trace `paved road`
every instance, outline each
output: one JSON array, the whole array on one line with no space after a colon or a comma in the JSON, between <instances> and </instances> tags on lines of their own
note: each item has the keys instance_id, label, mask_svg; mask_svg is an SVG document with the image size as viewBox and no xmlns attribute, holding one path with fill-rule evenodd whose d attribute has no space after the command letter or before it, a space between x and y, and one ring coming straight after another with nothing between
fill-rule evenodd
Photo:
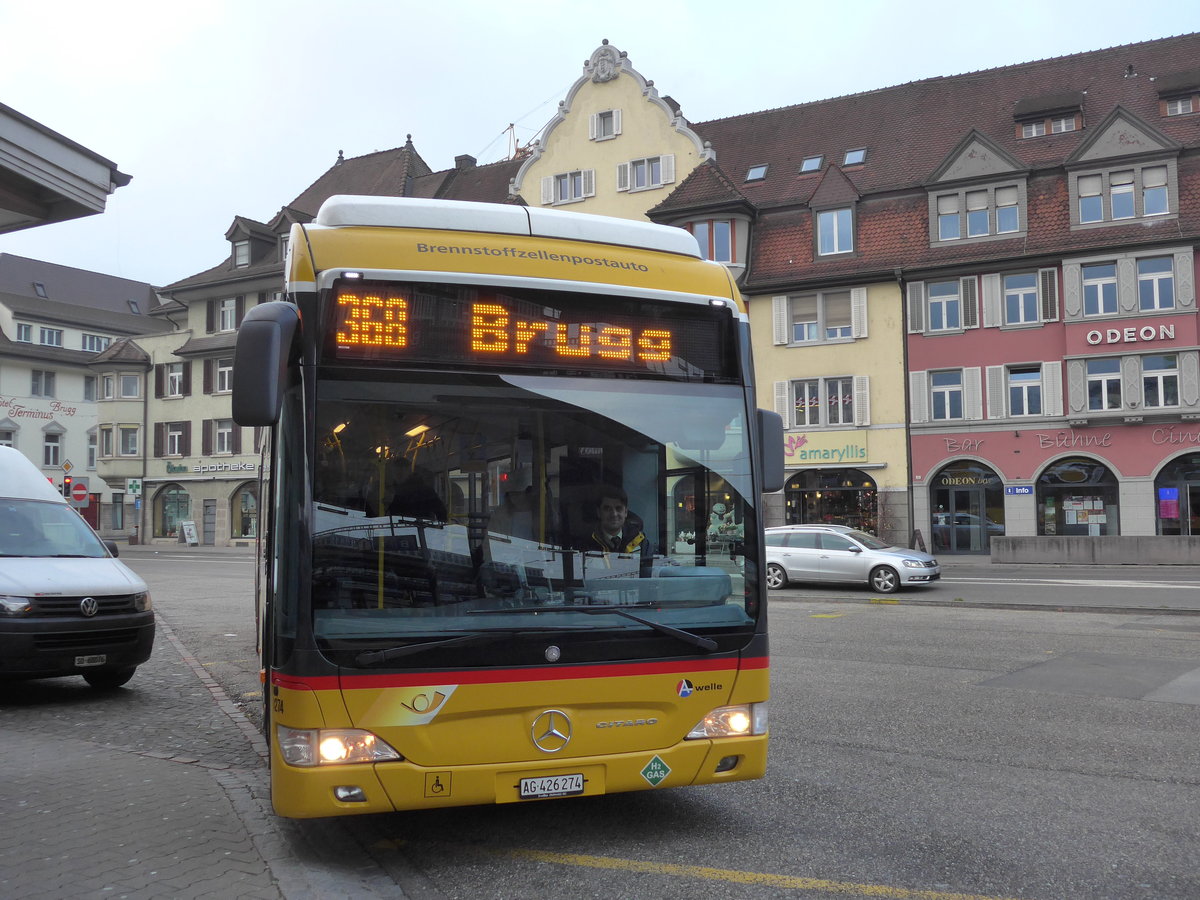
<instances>
[{"instance_id":1,"label":"paved road","mask_svg":"<svg viewBox=\"0 0 1200 900\"><path fill-rule=\"evenodd\" d=\"M246 552L132 548L124 556L153 586L162 623L154 657L125 690L100 696L74 678L0 689L0 743L7 764L0 794L0 897L376 897L451 898L571 896L618 897L887 897L917 900L993 900L1003 897L1193 898L1200 895L1196 864L1200 826L1200 619L1150 610L1063 615L1035 608L1103 595L1156 594L1190 613L1196 573L1122 568L1117 572L987 567L978 561L948 565L944 583L881 605L865 590L823 600L809 587L774 594L772 746L769 778L756 783L527 805L298 823L276 819L266 805L261 740L242 709L256 710L258 689L248 585L253 563ZM989 590L1011 601L1016 580L1030 592L1025 609L986 608Z\"/></svg>"}]
</instances>

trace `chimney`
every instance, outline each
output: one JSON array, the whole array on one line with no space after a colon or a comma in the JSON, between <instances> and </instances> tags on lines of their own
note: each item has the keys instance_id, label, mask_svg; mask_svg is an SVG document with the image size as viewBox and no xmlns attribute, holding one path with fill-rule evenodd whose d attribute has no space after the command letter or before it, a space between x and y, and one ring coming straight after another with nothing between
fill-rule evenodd
<instances>
[{"instance_id":1,"label":"chimney","mask_svg":"<svg viewBox=\"0 0 1200 900\"><path fill-rule=\"evenodd\" d=\"M473 168L477 165L477 160L472 156L464 154L455 157L455 168L460 171Z\"/></svg>"}]
</instances>

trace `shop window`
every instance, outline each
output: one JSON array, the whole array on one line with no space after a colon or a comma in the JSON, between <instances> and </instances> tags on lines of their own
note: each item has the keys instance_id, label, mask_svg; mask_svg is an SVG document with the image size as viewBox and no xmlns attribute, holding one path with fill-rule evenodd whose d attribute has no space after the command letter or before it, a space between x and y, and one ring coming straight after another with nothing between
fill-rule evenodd
<instances>
[{"instance_id":1,"label":"shop window","mask_svg":"<svg viewBox=\"0 0 1200 900\"><path fill-rule=\"evenodd\" d=\"M158 537L178 537L180 530L180 523L191 519L191 500L186 490L177 484L168 484L158 494L155 501L154 516L154 534Z\"/></svg>"},{"instance_id":2,"label":"shop window","mask_svg":"<svg viewBox=\"0 0 1200 900\"><path fill-rule=\"evenodd\" d=\"M830 524L843 525L879 535L879 511L877 485L871 477L858 469L827 469L801 472L790 479L785 488L786 524Z\"/></svg>"},{"instance_id":3,"label":"shop window","mask_svg":"<svg viewBox=\"0 0 1200 900\"><path fill-rule=\"evenodd\" d=\"M930 494L930 548L937 553L982 553L990 551L990 540L1005 533L1003 482L995 471L985 464L972 460L957 460L946 465L928 483Z\"/></svg>"},{"instance_id":4,"label":"shop window","mask_svg":"<svg viewBox=\"0 0 1200 900\"><path fill-rule=\"evenodd\" d=\"M1119 496L1117 479L1104 463L1086 457L1068 457L1051 464L1040 476L1035 486L1039 535L1091 536L1119 535Z\"/></svg>"},{"instance_id":5,"label":"shop window","mask_svg":"<svg viewBox=\"0 0 1200 900\"><path fill-rule=\"evenodd\" d=\"M257 485L251 481L240 486L234 493L232 501L231 518L231 524L232 536L236 538L253 538L257 536L258 509Z\"/></svg>"},{"instance_id":6,"label":"shop window","mask_svg":"<svg viewBox=\"0 0 1200 900\"><path fill-rule=\"evenodd\" d=\"M1200 535L1200 453L1192 453L1169 462L1155 479L1154 492L1157 533L1161 535Z\"/></svg>"}]
</instances>

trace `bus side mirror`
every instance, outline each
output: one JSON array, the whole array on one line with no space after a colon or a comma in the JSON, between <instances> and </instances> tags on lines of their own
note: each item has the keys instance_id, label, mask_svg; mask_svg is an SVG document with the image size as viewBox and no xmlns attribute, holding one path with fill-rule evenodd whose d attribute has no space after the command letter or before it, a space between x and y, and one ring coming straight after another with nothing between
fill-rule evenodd
<instances>
[{"instance_id":1,"label":"bus side mirror","mask_svg":"<svg viewBox=\"0 0 1200 900\"><path fill-rule=\"evenodd\" d=\"M762 476L762 492L773 493L783 489L785 485L784 458L784 437L783 420L776 412L756 408L758 431L758 447Z\"/></svg>"},{"instance_id":2,"label":"bus side mirror","mask_svg":"<svg viewBox=\"0 0 1200 900\"><path fill-rule=\"evenodd\" d=\"M269 426L275 424L279 417L284 389L288 381L288 370L300 322L299 310L295 305L284 301L273 301L253 307L247 314L238 329L235 347L232 398L232 414L234 421L243 426Z\"/></svg>"}]
</instances>

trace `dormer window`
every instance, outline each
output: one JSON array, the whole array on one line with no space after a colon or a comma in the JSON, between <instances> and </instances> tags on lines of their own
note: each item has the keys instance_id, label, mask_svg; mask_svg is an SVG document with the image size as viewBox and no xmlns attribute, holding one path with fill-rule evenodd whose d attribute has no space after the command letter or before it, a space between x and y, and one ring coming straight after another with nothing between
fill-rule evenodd
<instances>
[{"instance_id":1,"label":"dormer window","mask_svg":"<svg viewBox=\"0 0 1200 900\"><path fill-rule=\"evenodd\" d=\"M286 260L289 241L289 235L285 234L280 236L280 260Z\"/></svg>"},{"instance_id":2,"label":"dormer window","mask_svg":"<svg viewBox=\"0 0 1200 900\"><path fill-rule=\"evenodd\" d=\"M1024 139L1046 135L1046 128L1044 120L1035 122L1023 123L1021 126L1022 131L1020 136Z\"/></svg>"},{"instance_id":3,"label":"dormer window","mask_svg":"<svg viewBox=\"0 0 1200 900\"><path fill-rule=\"evenodd\" d=\"M1020 139L1036 138L1051 134L1059 134L1073 132L1082 129L1082 118L1081 114L1084 96L1080 91L1064 91L1056 93L1027 98L1017 102L1013 108L1013 116L1016 122L1016 136Z\"/></svg>"},{"instance_id":4,"label":"dormer window","mask_svg":"<svg viewBox=\"0 0 1200 900\"><path fill-rule=\"evenodd\" d=\"M822 165L823 159L823 155L817 155L804 158L800 168L800 173L805 173L819 171Z\"/></svg>"},{"instance_id":5,"label":"dormer window","mask_svg":"<svg viewBox=\"0 0 1200 900\"><path fill-rule=\"evenodd\" d=\"M1194 111L1193 97L1185 97L1169 99L1164 102L1164 112L1166 116L1176 116L1189 114Z\"/></svg>"},{"instance_id":6,"label":"dormer window","mask_svg":"<svg viewBox=\"0 0 1200 900\"><path fill-rule=\"evenodd\" d=\"M1076 130L1076 120L1074 116L1051 117L1050 124L1051 133L1056 134L1070 132Z\"/></svg>"},{"instance_id":7,"label":"dormer window","mask_svg":"<svg viewBox=\"0 0 1200 900\"><path fill-rule=\"evenodd\" d=\"M746 177L746 181L756 181L764 179L767 171L768 165L756 165L749 168Z\"/></svg>"},{"instance_id":8,"label":"dormer window","mask_svg":"<svg viewBox=\"0 0 1200 900\"><path fill-rule=\"evenodd\" d=\"M865 162L866 152L866 148L859 148L846 151L844 156L843 165L848 166L861 164Z\"/></svg>"},{"instance_id":9,"label":"dormer window","mask_svg":"<svg viewBox=\"0 0 1200 900\"><path fill-rule=\"evenodd\" d=\"M239 268L248 266L250 263L250 244L249 240L240 240L233 243L233 258L234 266Z\"/></svg>"}]
</instances>

